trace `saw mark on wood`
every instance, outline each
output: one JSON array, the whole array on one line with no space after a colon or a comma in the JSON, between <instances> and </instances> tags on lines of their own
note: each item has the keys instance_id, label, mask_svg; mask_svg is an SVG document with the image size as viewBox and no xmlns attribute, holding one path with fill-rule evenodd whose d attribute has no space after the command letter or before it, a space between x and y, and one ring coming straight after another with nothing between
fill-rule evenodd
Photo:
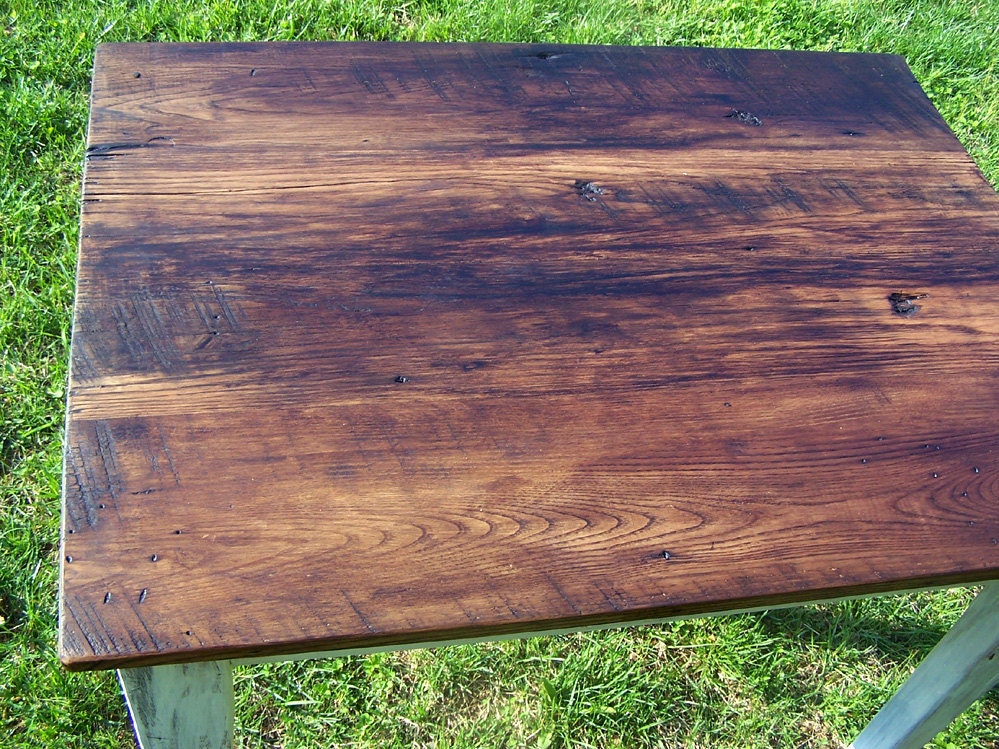
<instances>
[{"instance_id":1,"label":"saw mark on wood","mask_svg":"<svg viewBox=\"0 0 999 749\"><path fill-rule=\"evenodd\" d=\"M564 602L567 604L574 614L579 615L583 613L568 595L563 590L554 579L549 572L545 572L545 577L550 585Z\"/></svg>"},{"instance_id":2,"label":"saw mark on wood","mask_svg":"<svg viewBox=\"0 0 999 749\"><path fill-rule=\"evenodd\" d=\"M66 475L64 479L67 483L66 490L66 510L72 519L73 525L81 525L81 516L89 527L94 528L98 525L97 502L94 492L92 480L88 476L88 468L80 445L71 445L67 447L66 464ZM82 512L75 512L78 507ZM71 480L72 486L68 486Z\"/></svg>"},{"instance_id":3,"label":"saw mark on wood","mask_svg":"<svg viewBox=\"0 0 999 749\"><path fill-rule=\"evenodd\" d=\"M165 371L174 370L179 354L167 334L154 301L141 292L132 295L128 301L119 301L112 304L110 310L120 338L124 344L134 364L140 365L145 364L151 359Z\"/></svg>"},{"instance_id":4,"label":"saw mark on wood","mask_svg":"<svg viewBox=\"0 0 999 749\"><path fill-rule=\"evenodd\" d=\"M428 55L422 52L415 52L414 58L422 74L423 79L438 98L443 102L450 103L450 98L446 90L448 86L440 81L441 77L435 69L436 65L436 60L432 55Z\"/></svg>"},{"instance_id":5,"label":"saw mark on wood","mask_svg":"<svg viewBox=\"0 0 999 749\"><path fill-rule=\"evenodd\" d=\"M370 94L375 94L387 96L389 98L394 98L389 90L388 86L378 73L376 69L370 66L363 65L355 61L351 66L352 71L355 78L364 88Z\"/></svg>"},{"instance_id":6,"label":"saw mark on wood","mask_svg":"<svg viewBox=\"0 0 999 749\"><path fill-rule=\"evenodd\" d=\"M73 513L72 508L77 505L72 500L72 495L67 493L67 510L71 513L75 524L79 524L81 514L89 527L96 528L99 521L99 510L106 508L107 502L111 502L117 512L117 497L123 492L124 482L119 465L115 440L107 423L100 421L95 424L93 432L82 437L67 448L67 480L72 479L82 513Z\"/></svg>"},{"instance_id":7,"label":"saw mark on wood","mask_svg":"<svg viewBox=\"0 0 999 749\"><path fill-rule=\"evenodd\" d=\"M154 357L159 364L168 371L172 369L179 355L166 331L155 300L145 290L130 294L132 307L139 322L143 337L148 343Z\"/></svg>"},{"instance_id":8,"label":"saw mark on wood","mask_svg":"<svg viewBox=\"0 0 999 749\"><path fill-rule=\"evenodd\" d=\"M599 53L601 58L605 63L610 72L605 73L604 78L615 92L630 109L643 108L648 105L647 98L643 91L639 88L641 81L639 77L623 73L611 54L604 50ZM626 90L627 94L621 91L621 86Z\"/></svg>"},{"instance_id":9,"label":"saw mark on wood","mask_svg":"<svg viewBox=\"0 0 999 749\"><path fill-rule=\"evenodd\" d=\"M81 634L94 654L110 654L120 651L109 630L103 623L102 617L96 615L96 611L92 611L86 604L67 598L64 602L65 610L72 618Z\"/></svg>"},{"instance_id":10,"label":"saw mark on wood","mask_svg":"<svg viewBox=\"0 0 999 749\"><path fill-rule=\"evenodd\" d=\"M374 634L378 631L369 621L359 608L352 600L345 590L340 590L341 594L348 605L356 615L362 624L370 633Z\"/></svg>"},{"instance_id":11,"label":"saw mark on wood","mask_svg":"<svg viewBox=\"0 0 999 749\"><path fill-rule=\"evenodd\" d=\"M132 640L140 650L151 649L158 651L163 651L165 643L155 635L146 622L144 617L139 611L136 604L129 600L129 606L143 632L148 640L148 644L143 638L141 633L137 633L130 627L128 630L129 635ZM148 590L143 588L138 600L140 604L144 602L148 594Z\"/></svg>"},{"instance_id":12,"label":"saw mark on wood","mask_svg":"<svg viewBox=\"0 0 999 749\"><path fill-rule=\"evenodd\" d=\"M104 471L104 476L108 492L113 501L123 492L124 482L119 465L119 461L115 438L106 421L99 421L95 425L99 458Z\"/></svg>"},{"instance_id":13,"label":"saw mark on wood","mask_svg":"<svg viewBox=\"0 0 999 749\"><path fill-rule=\"evenodd\" d=\"M212 288L216 299L226 321L229 325L231 330L237 330L238 322L235 314L222 288L217 284L212 284Z\"/></svg>"}]
</instances>

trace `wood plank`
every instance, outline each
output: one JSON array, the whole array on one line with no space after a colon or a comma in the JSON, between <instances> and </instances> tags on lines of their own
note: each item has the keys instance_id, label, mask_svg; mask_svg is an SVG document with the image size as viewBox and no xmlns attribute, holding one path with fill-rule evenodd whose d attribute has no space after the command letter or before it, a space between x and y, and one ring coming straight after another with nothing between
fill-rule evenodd
<instances>
[{"instance_id":1,"label":"wood plank","mask_svg":"<svg viewBox=\"0 0 999 749\"><path fill-rule=\"evenodd\" d=\"M999 272L999 199L921 92L901 58L878 55L530 45L104 45L97 56L86 169L66 451L61 657L70 668L112 667L436 641L700 613L999 578L999 458L995 425ZM913 309L893 308L891 293L917 294Z\"/></svg>"}]
</instances>

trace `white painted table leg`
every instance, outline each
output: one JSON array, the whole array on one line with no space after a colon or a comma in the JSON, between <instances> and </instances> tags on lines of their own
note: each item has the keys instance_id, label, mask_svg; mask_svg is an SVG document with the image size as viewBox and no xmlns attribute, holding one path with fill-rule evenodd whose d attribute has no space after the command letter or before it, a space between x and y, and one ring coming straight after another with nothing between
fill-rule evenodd
<instances>
[{"instance_id":1,"label":"white painted table leg","mask_svg":"<svg viewBox=\"0 0 999 749\"><path fill-rule=\"evenodd\" d=\"M999 681L999 582L991 582L985 586L962 617L931 652L897 693L881 710L851 745L852 749L921 749L953 720Z\"/></svg>"},{"instance_id":2,"label":"white painted table leg","mask_svg":"<svg viewBox=\"0 0 999 749\"><path fill-rule=\"evenodd\" d=\"M141 749L232 749L233 719L233 687L231 662L226 661L120 669L118 673Z\"/></svg>"}]
</instances>

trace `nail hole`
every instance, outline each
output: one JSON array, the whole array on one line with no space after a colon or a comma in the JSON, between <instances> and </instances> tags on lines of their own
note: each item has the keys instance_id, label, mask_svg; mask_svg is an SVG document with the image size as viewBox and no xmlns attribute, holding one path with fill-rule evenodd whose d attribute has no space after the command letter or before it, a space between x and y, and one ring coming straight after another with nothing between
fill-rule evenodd
<instances>
[{"instance_id":1,"label":"nail hole","mask_svg":"<svg viewBox=\"0 0 999 749\"><path fill-rule=\"evenodd\" d=\"M661 559L667 560L671 559L671 555L669 551L665 550L663 550L660 555Z\"/></svg>"},{"instance_id":2,"label":"nail hole","mask_svg":"<svg viewBox=\"0 0 999 749\"><path fill-rule=\"evenodd\" d=\"M394 382L400 384L405 384L409 382L411 378L401 375L394 377Z\"/></svg>"},{"instance_id":3,"label":"nail hole","mask_svg":"<svg viewBox=\"0 0 999 749\"><path fill-rule=\"evenodd\" d=\"M156 554L152 554L150 558L150 561L153 562L157 562L158 560L158 555Z\"/></svg>"},{"instance_id":4,"label":"nail hole","mask_svg":"<svg viewBox=\"0 0 999 749\"><path fill-rule=\"evenodd\" d=\"M141 72L134 72L133 75L133 77L137 79L141 78Z\"/></svg>"},{"instance_id":5,"label":"nail hole","mask_svg":"<svg viewBox=\"0 0 999 749\"><path fill-rule=\"evenodd\" d=\"M591 181L581 180L577 180L574 184L579 195L588 201L595 202L599 196L604 194L604 189Z\"/></svg>"},{"instance_id":6,"label":"nail hole","mask_svg":"<svg viewBox=\"0 0 999 749\"><path fill-rule=\"evenodd\" d=\"M143 588L145 589L142 589L139 595L138 601L139 603L143 603L146 599L148 594L148 589Z\"/></svg>"},{"instance_id":7,"label":"nail hole","mask_svg":"<svg viewBox=\"0 0 999 749\"><path fill-rule=\"evenodd\" d=\"M914 294L902 292L893 292L888 298L891 308L894 313L904 317L909 317L916 314L920 310L920 306L914 304L914 301L925 298L928 294Z\"/></svg>"},{"instance_id":8,"label":"nail hole","mask_svg":"<svg viewBox=\"0 0 999 749\"><path fill-rule=\"evenodd\" d=\"M111 592L107 592L104 597L103 601L104 605L110 603L112 596Z\"/></svg>"},{"instance_id":9,"label":"nail hole","mask_svg":"<svg viewBox=\"0 0 999 749\"><path fill-rule=\"evenodd\" d=\"M69 555L65 556L65 561L68 563L72 563L73 561L73 557Z\"/></svg>"},{"instance_id":10,"label":"nail hole","mask_svg":"<svg viewBox=\"0 0 999 749\"><path fill-rule=\"evenodd\" d=\"M751 113L745 111L733 109L726 117L728 118L732 118L741 123L749 126L758 127L763 124L762 120L757 116Z\"/></svg>"},{"instance_id":11,"label":"nail hole","mask_svg":"<svg viewBox=\"0 0 999 749\"><path fill-rule=\"evenodd\" d=\"M173 532L176 535L180 535L182 534L182 530L178 529Z\"/></svg>"}]
</instances>

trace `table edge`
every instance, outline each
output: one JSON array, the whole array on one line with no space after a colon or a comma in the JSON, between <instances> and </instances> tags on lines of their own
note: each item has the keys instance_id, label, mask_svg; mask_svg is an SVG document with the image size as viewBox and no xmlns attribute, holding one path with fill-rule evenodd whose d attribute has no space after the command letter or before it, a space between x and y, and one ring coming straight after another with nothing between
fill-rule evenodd
<instances>
[{"instance_id":1,"label":"table edge","mask_svg":"<svg viewBox=\"0 0 999 749\"><path fill-rule=\"evenodd\" d=\"M468 626L445 630L432 630L407 633L395 632L363 637L293 640L265 645L178 649L129 655L93 656L72 656L64 649L60 630L59 659L66 671L78 672L226 660L247 664L357 655L371 653L470 644L664 623L679 620L757 612L815 604L831 603L890 595L899 595L974 586L999 580L999 570L982 570L974 574L952 575L947 578L915 578L872 586L853 586L793 592L778 596L738 598L627 611L618 615L600 614L508 623L494 626Z\"/></svg>"}]
</instances>

